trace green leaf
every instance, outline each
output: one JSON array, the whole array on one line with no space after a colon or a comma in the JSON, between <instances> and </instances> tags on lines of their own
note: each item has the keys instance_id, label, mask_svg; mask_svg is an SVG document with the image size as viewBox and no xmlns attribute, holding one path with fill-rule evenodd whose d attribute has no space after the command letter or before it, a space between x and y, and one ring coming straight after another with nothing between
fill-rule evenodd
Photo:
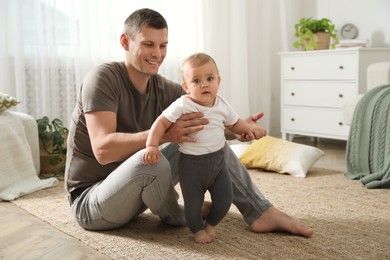
<instances>
[{"instance_id":1,"label":"green leaf","mask_svg":"<svg viewBox=\"0 0 390 260\"><path fill-rule=\"evenodd\" d=\"M311 17L307 18L304 17L299 20L299 22L294 25L295 32L294 36L298 38L292 45L296 48L301 48L304 50L314 50L316 47L316 43L314 39L313 34L320 32L328 32L330 36L333 40L333 45L332 43L331 48L335 48L335 46L339 41L337 37L335 27L331 20L327 18L323 18L319 20Z\"/></svg>"}]
</instances>

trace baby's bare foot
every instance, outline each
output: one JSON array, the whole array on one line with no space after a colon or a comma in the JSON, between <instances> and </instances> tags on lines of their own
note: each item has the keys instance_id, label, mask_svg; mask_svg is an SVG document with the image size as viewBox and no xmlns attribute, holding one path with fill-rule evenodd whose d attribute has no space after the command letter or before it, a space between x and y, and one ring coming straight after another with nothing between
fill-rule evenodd
<instances>
[{"instance_id":1,"label":"baby's bare foot","mask_svg":"<svg viewBox=\"0 0 390 260\"><path fill-rule=\"evenodd\" d=\"M217 239L217 235L215 226L209 225L211 224L206 223L206 227L205 229L207 234L211 237L212 237L213 240Z\"/></svg>"},{"instance_id":2,"label":"baby's bare foot","mask_svg":"<svg viewBox=\"0 0 390 260\"><path fill-rule=\"evenodd\" d=\"M209 243L213 241L213 238L207 234L206 230L201 230L197 232L196 232L194 236L194 239L196 243L204 244L205 243Z\"/></svg>"}]
</instances>

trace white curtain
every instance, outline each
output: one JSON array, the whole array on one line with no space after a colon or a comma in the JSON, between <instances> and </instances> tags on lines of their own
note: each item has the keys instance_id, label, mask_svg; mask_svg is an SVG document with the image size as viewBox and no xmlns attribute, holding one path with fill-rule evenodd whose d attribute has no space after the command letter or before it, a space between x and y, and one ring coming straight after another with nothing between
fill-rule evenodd
<instances>
[{"instance_id":1,"label":"white curtain","mask_svg":"<svg viewBox=\"0 0 390 260\"><path fill-rule=\"evenodd\" d=\"M181 81L180 66L185 57L194 52L205 51L215 58L222 76L221 94L229 100L242 117L258 111L263 111L265 116L261 123L270 134L279 135L280 129L280 101L279 58L277 52L291 50L291 38L295 16L304 0L294 2L294 8L291 0L185 0L4 0L0 0L0 91L14 96L22 101L16 108L37 118L46 115L51 118L58 117L68 124L75 102L77 91L87 71L96 65L106 61L122 60L123 53L119 41L124 21L130 13L139 8L148 7L157 10L166 18L169 28L169 44L167 57L159 73L175 81Z\"/></svg>"},{"instance_id":2,"label":"white curtain","mask_svg":"<svg viewBox=\"0 0 390 260\"><path fill-rule=\"evenodd\" d=\"M278 53L282 51L293 51L292 43L294 39L294 25L303 15L315 16L315 1L309 0L202 0L198 17L201 25L200 35L202 40L198 48L212 55L216 61L222 76L220 92L234 107L241 117L245 117L256 112L262 111L265 115L259 123L272 135L280 136L280 59Z\"/></svg>"},{"instance_id":3,"label":"white curtain","mask_svg":"<svg viewBox=\"0 0 390 260\"><path fill-rule=\"evenodd\" d=\"M37 118L46 115L51 118L58 117L68 123L75 102L76 92L86 72L93 66L104 61L116 58L117 48L116 43L118 36L115 30L117 28L106 22L115 18L114 7L109 1L100 1L98 5L93 1L61 0L2 0L0 8L2 13L1 17L2 29L0 38L2 38L0 71L5 72L1 79L1 91L14 96L22 102L17 106L17 110L30 114Z\"/></svg>"}]
</instances>

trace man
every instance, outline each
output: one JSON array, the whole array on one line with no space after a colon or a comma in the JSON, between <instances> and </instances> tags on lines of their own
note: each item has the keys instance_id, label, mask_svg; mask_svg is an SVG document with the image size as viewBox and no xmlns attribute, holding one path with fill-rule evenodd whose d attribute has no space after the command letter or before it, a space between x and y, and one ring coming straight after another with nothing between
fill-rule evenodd
<instances>
[{"instance_id":1,"label":"man","mask_svg":"<svg viewBox=\"0 0 390 260\"><path fill-rule=\"evenodd\" d=\"M163 110L183 94L181 86L158 75L158 70L166 55L168 42L168 27L166 21L159 13L149 9L139 9L126 19L120 41L125 53L125 61L103 64L93 69L84 79L72 117L68 142L68 149L65 182L65 187L68 192L73 215L82 228L93 230L101 230L119 228L148 208L165 223L172 225L185 225L184 210L177 202L178 195L173 187L178 181L177 163L179 155L177 142L197 142L187 135L201 130L208 122L201 113L185 114L172 125L160 140L161 144L171 143L161 151L162 155L158 164L151 166L142 164L142 157L150 127ZM252 182L248 173L226 144L224 152L233 188L233 202L241 212L251 231L257 232L283 231L307 237L312 236L312 229L304 226L292 218L273 207ZM253 125L264 115L259 112L246 120ZM210 203L203 203L203 213L207 214Z\"/></svg>"}]
</instances>

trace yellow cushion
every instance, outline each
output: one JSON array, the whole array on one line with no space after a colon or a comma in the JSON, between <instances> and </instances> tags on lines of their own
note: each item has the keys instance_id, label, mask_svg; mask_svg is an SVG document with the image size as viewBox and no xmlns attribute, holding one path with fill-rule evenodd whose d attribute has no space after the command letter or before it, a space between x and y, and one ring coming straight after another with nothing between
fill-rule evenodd
<instances>
[{"instance_id":1,"label":"yellow cushion","mask_svg":"<svg viewBox=\"0 0 390 260\"><path fill-rule=\"evenodd\" d=\"M248 148L240 157L240 161L248 168L259 168L280 173L287 173L297 177L306 177L307 170L325 153L318 148L307 145L300 144L277 138L269 136L267 136L253 142Z\"/></svg>"}]
</instances>

